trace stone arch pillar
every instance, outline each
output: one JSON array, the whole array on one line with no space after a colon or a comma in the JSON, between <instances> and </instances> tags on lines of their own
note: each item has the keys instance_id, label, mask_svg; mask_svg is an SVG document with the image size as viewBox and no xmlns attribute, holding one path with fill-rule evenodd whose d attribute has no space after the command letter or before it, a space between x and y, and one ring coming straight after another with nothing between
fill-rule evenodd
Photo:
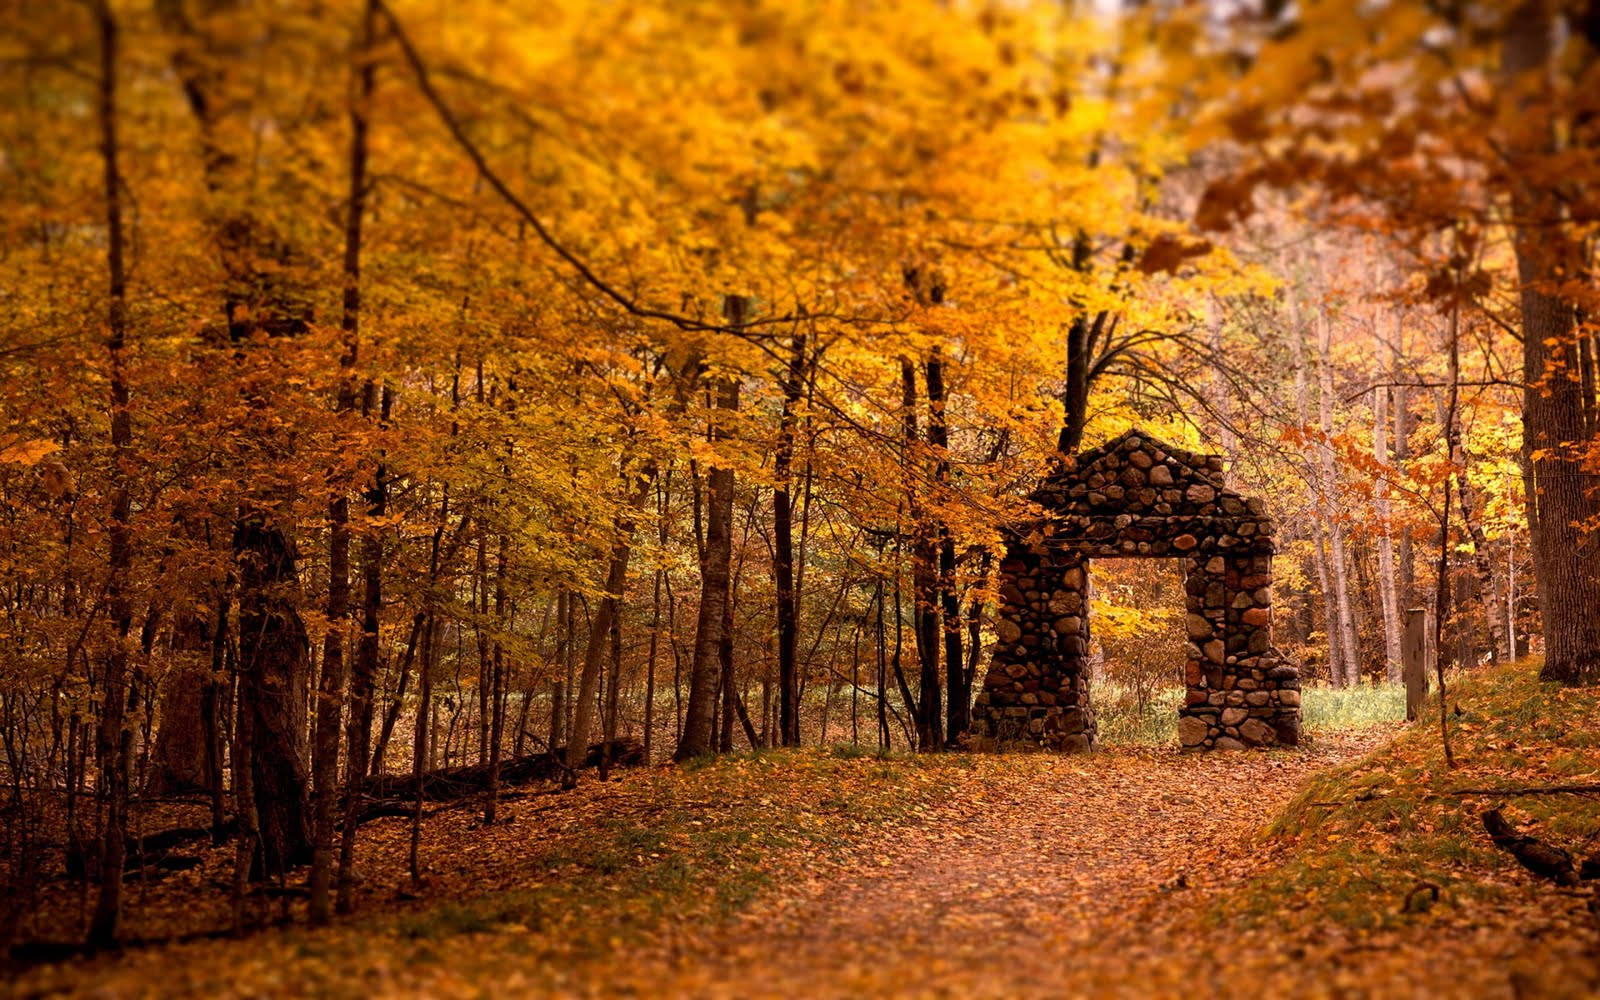
<instances>
[{"instance_id":1,"label":"stone arch pillar","mask_svg":"<svg viewBox=\"0 0 1600 1000\"><path fill-rule=\"evenodd\" d=\"M975 730L994 744L1034 745L1054 750L1085 750L1091 747L1095 731L1086 659L1089 648L1088 561L1077 552L1012 543L1001 565L1002 582L996 626L997 640L988 675L974 706Z\"/></svg>"}]
</instances>

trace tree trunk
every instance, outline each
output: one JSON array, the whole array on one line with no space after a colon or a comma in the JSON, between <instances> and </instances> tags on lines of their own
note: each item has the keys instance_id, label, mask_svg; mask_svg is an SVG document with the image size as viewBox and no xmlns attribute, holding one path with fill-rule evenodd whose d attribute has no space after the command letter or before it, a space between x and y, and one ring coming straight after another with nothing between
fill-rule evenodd
<instances>
[{"instance_id":1,"label":"tree trunk","mask_svg":"<svg viewBox=\"0 0 1600 1000\"><path fill-rule=\"evenodd\" d=\"M1336 687L1344 686L1346 673L1344 649L1327 550L1326 529L1330 522L1330 513L1323 467L1318 456L1310 462L1309 476L1315 515L1312 526L1313 538L1312 556L1324 613L1324 626L1329 656L1329 682ZM1292 288L1287 295L1290 308L1290 344L1293 361L1297 418L1302 431L1309 432L1311 427L1308 406L1309 392L1304 337L1298 316L1296 290Z\"/></svg>"},{"instance_id":2,"label":"tree trunk","mask_svg":"<svg viewBox=\"0 0 1600 1000\"><path fill-rule=\"evenodd\" d=\"M150 770L142 787L147 795L180 795L208 789L205 708L205 686L208 680L205 662L200 657L211 648L205 622L191 614L182 616L175 624L172 639L173 662L162 682L157 703L160 709L160 722L150 760Z\"/></svg>"},{"instance_id":3,"label":"tree trunk","mask_svg":"<svg viewBox=\"0 0 1600 1000\"><path fill-rule=\"evenodd\" d=\"M413 738L413 773L415 780L413 807L410 819L410 835L408 857L408 868L413 889L421 884L420 849L420 829L425 775L430 769L430 740L433 667L436 661L437 639L437 617L430 612L425 623L419 667L419 693Z\"/></svg>"},{"instance_id":4,"label":"tree trunk","mask_svg":"<svg viewBox=\"0 0 1600 1000\"><path fill-rule=\"evenodd\" d=\"M262 875L281 875L311 858L311 836L303 726L306 716L303 682L308 668L309 641L292 597L298 587L293 544L284 530L271 525L263 512L250 511L236 524L234 546L239 575L238 612L239 677L237 711L250 719L252 774L262 851Z\"/></svg>"},{"instance_id":5,"label":"tree trunk","mask_svg":"<svg viewBox=\"0 0 1600 1000\"><path fill-rule=\"evenodd\" d=\"M1534 483L1526 498L1537 589L1543 622L1546 655L1540 678L1568 685L1600 684L1600 530L1600 502L1591 491L1593 479L1585 476L1575 446L1585 442L1585 407L1573 306L1558 296L1555 286L1578 272L1575 246L1553 191L1524 172L1511 174L1515 254L1520 278L1524 357L1523 445ZM1504 71L1513 81L1552 62L1556 18L1545 1L1535 0L1509 19L1503 54ZM1534 115L1513 142L1513 153L1545 154L1553 151L1555 124Z\"/></svg>"},{"instance_id":6,"label":"tree trunk","mask_svg":"<svg viewBox=\"0 0 1600 1000\"><path fill-rule=\"evenodd\" d=\"M1330 573L1333 585L1341 647L1344 653L1343 680L1344 685L1355 685L1360 679L1360 650L1355 628L1349 589L1350 562L1343 527L1338 518L1330 516L1327 527L1329 539ZM1332 499L1337 489L1337 474L1331 442L1333 389L1331 357L1331 323L1319 312L1315 317L1318 325L1319 420L1321 435L1317 451L1322 478L1325 509L1332 515Z\"/></svg>"},{"instance_id":7,"label":"tree trunk","mask_svg":"<svg viewBox=\"0 0 1600 1000\"><path fill-rule=\"evenodd\" d=\"M488 760L489 774L484 817L485 826L497 822L497 810L500 785L500 768L506 709L507 688L503 638L508 628L506 577L509 559L509 538L503 531L499 536L494 593L494 618L496 629L492 651L489 701L491 716L488 735Z\"/></svg>"},{"instance_id":8,"label":"tree trunk","mask_svg":"<svg viewBox=\"0 0 1600 1000\"><path fill-rule=\"evenodd\" d=\"M954 541L947 523L941 516L934 522L934 533L938 542L939 573L937 585L944 640L946 700L945 746L954 748L970 722L970 692L967 687L963 648L962 619L956 586ZM928 442L934 453L936 487L942 491L949 489L950 466L944 367L940 347L930 349L925 368L929 413ZM943 504L948 498L940 495L937 500Z\"/></svg>"},{"instance_id":9,"label":"tree trunk","mask_svg":"<svg viewBox=\"0 0 1600 1000\"><path fill-rule=\"evenodd\" d=\"M790 492L796 410L800 401L807 341L805 333L796 333L792 340L788 366L782 382L783 407L774 462L774 554L779 674L779 721L780 743L786 747L800 744L796 663L797 629L797 606L794 581L794 557L792 533L793 513Z\"/></svg>"},{"instance_id":10,"label":"tree trunk","mask_svg":"<svg viewBox=\"0 0 1600 1000\"><path fill-rule=\"evenodd\" d=\"M338 764L341 725L344 706L346 623L349 614L350 574L349 498L342 488L329 503L329 579L326 608L327 620L316 720L313 778L315 787L314 844L310 882L309 916L312 924L326 924L331 917L335 827L339 791ZM355 85L349 111L351 133L348 163L348 196L346 209L341 328L344 343L337 411L343 418L355 409L354 368L359 356L360 272L367 155L367 112L375 75L370 56L376 10L372 0L364 8L353 72Z\"/></svg>"},{"instance_id":11,"label":"tree trunk","mask_svg":"<svg viewBox=\"0 0 1600 1000\"><path fill-rule=\"evenodd\" d=\"M1399 378L1398 351L1393 366L1396 384L1393 392L1394 464L1403 474L1410 457L1409 436L1411 430L1409 386ZM1408 609L1417 605L1414 545L1410 530L1401 530L1397 548L1397 568L1398 580L1397 601L1400 606Z\"/></svg>"},{"instance_id":12,"label":"tree trunk","mask_svg":"<svg viewBox=\"0 0 1600 1000\"><path fill-rule=\"evenodd\" d=\"M718 750L724 754L733 750L733 733L736 714L735 701L737 697L734 658L734 629L737 575L730 575L729 600L724 604L722 628L718 638L717 655L719 668L720 713L720 729L718 739Z\"/></svg>"},{"instance_id":13,"label":"tree trunk","mask_svg":"<svg viewBox=\"0 0 1600 1000\"><path fill-rule=\"evenodd\" d=\"M253 779L265 872L281 873L309 859L311 842L304 731L310 659L307 635L301 619L295 544L286 523L279 523L276 512L288 506L281 490L241 497L233 538L238 585L239 713L251 716ZM176 41L171 63L197 125L207 192L221 209L210 228L222 280L223 327L218 339L237 346L256 336L295 336L309 329L311 293L297 279L299 260L290 240L248 209L243 189L258 182L258 164L245 156L254 125L251 95L244 94L235 74L248 63L236 33L215 32L210 18L191 18L182 4L160 3L156 12ZM251 407L266 411L272 405L269 399L250 396Z\"/></svg>"},{"instance_id":14,"label":"tree trunk","mask_svg":"<svg viewBox=\"0 0 1600 1000\"><path fill-rule=\"evenodd\" d=\"M568 678L574 677L572 649L573 627L573 616L571 594L567 588L561 587L557 596L558 639L557 658L558 669ZM552 684L551 699L551 713L548 746L553 755L556 748L564 744L566 736L566 695L568 688L567 682L559 673L557 680Z\"/></svg>"},{"instance_id":15,"label":"tree trunk","mask_svg":"<svg viewBox=\"0 0 1600 1000\"><path fill-rule=\"evenodd\" d=\"M680 761L714 752L716 744L716 697L720 679L720 646L730 603L734 478L732 467L721 463L708 471L707 520L705 534L705 557L702 564L702 590L690 676L690 688L682 736L674 758ZM731 429L726 425L738 408L740 385L737 375L723 376L717 391L717 411L727 415L713 427L712 442L729 440ZM724 310L735 327L743 323L745 301L739 296L727 296Z\"/></svg>"},{"instance_id":16,"label":"tree trunk","mask_svg":"<svg viewBox=\"0 0 1600 1000\"><path fill-rule=\"evenodd\" d=\"M902 359L903 454L905 491L908 499L912 541L912 559L914 634L920 667L916 707L918 731L918 749L924 753L940 750L943 742L939 670L939 632L936 560L937 550L924 523L917 497L914 468L920 464L915 371L910 360Z\"/></svg>"},{"instance_id":17,"label":"tree trunk","mask_svg":"<svg viewBox=\"0 0 1600 1000\"><path fill-rule=\"evenodd\" d=\"M627 568L630 560L637 513L648 496L654 480L653 467L640 475L632 495L625 500L627 512L618 518L606 580L606 593L599 601L592 619L574 708L572 729L567 743L566 778L567 788L575 781L582 754L587 747L598 695L603 660L626 585Z\"/></svg>"},{"instance_id":18,"label":"tree trunk","mask_svg":"<svg viewBox=\"0 0 1600 1000\"><path fill-rule=\"evenodd\" d=\"M105 667L97 751L106 804L100 855L100 885L87 937L91 948L114 946L120 929L129 789L131 737L124 724L128 697L128 642L132 619L129 580L132 565L131 522L132 502L126 471L132 464L130 398L126 369L127 316L116 117L116 64L118 52L118 28L108 2L100 0L93 7L99 35L98 115L100 130L104 198L108 235L106 257L108 286L106 351L109 371L108 412L112 450L108 569L106 603L111 639Z\"/></svg>"},{"instance_id":19,"label":"tree trunk","mask_svg":"<svg viewBox=\"0 0 1600 1000\"><path fill-rule=\"evenodd\" d=\"M361 795L358 790L369 771L373 713L373 694L378 674L380 647L380 616L382 604L383 540L379 528L369 526L363 535L361 546L362 578L362 630L350 683L350 707L347 723L347 800L345 818L342 830L337 885L337 909L342 913L349 913L354 907L354 850ZM369 520L381 520L386 512L387 493L386 468L380 461L367 496ZM391 398L388 388L384 386L380 404L380 426L387 423ZM363 392L364 409L370 414L376 387L369 380Z\"/></svg>"},{"instance_id":20,"label":"tree trunk","mask_svg":"<svg viewBox=\"0 0 1600 1000\"><path fill-rule=\"evenodd\" d=\"M1385 679L1390 683L1398 683L1401 675L1401 641L1402 627L1395 566L1392 522L1393 514L1388 473L1380 472L1376 488L1375 507L1380 523L1380 532L1377 539L1378 565L1378 584L1384 626L1385 652ZM1388 437L1389 417L1387 410L1389 391L1387 387L1379 386L1373 389L1373 436L1375 460L1382 466L1390 465Z\"/></svg>"}]
</instances>

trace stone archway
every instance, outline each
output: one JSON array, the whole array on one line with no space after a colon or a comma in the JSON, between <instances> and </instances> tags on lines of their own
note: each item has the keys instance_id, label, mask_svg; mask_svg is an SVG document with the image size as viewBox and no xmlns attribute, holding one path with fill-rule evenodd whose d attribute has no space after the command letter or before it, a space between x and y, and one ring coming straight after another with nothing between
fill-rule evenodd
<instances>
[{"instance_id":1,"label":"stone archway","mask_svg":"<svg viewBox=\"0 0 1600 1000\"><path fill-rule=\"evenodd\" d=\"M1220 457L1194 455L1134 430L1081 454L1050 476L1032 496L1049 514L1041 523L1014 533L1002 565L996 644L988 674L974 707L973 742L980 747L1030 746L1061 750L1089 750L1096 735L1085 660L1090 644L1089 565L1094 558L1178 557L1184 566L1186 605L1186 696L1178 717L1182 747L1195 750L1297 744L1300 725L1299 671L1271 644L1273 525L1260 499L1244 497L1224 486Z\"/></svg>"}]
</instances>

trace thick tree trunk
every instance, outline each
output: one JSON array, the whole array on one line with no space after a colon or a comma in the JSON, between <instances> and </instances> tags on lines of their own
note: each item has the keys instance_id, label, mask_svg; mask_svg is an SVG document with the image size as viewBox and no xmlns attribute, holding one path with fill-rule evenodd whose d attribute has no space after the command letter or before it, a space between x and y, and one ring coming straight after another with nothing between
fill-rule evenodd
<instances>
[{"instance_id":1,"label":"thick tree trunk","mask_svg":"<svg viewBox=\"0 0 1600 1000\"><path fill-rule=\"evenodd\" d=\"M307 635L301 619L295 545L287 524L278 522L277 511L288 506L281 491L273 490L241 497L233 538L238 584L239 714L251 716L251 757L265 873L279 874L309 859L311 846L304 728L310 660ZM157 3L157 14L174 39L172 65L197 126L207 192L216 203L210 232L223 277L221 341L240 346L256 336L295 336L309 329L312 296L296 273L301 263L290 241L266 220L249 212L243 190L258 181L258 164L247 158L254 126L252 100L236 76L247 63L238 34L220 32L210 15L224 5L213 2L195 19L183 3ZM269 398L249 396L252 406L265 412L272 406Z\"/></svg>"},{"instance_id":2,"label":"thick tree trunk","mask_svg":"<svg viewBox=\"0 0 1600 1000\"><path fill-rule=\"evenodd\" d=\"M262 851L262 876L279 875L310 860L312 844L303 728L306 715L304 682L309 664L309 640L295 604L298 587L293 544L285 532L271 524L264 513L248 510L236 526L234 544L238 570L239 715L249 717L254 788Z\"/></svg>"},{"instance_id":3,"label":"thick tree trunk","mask_svg":"<svg viewBox=\"0 0 1600 1000\"><path fill-rule=\"evenodd\" d=\"M711 753L716 749L716 711L720 674L720 646L731 599L730 587L735 476L732 468L722 463L707 472L708 494L701 596L690 676L690 689L682 736L674 758L680 761ZM728 440L732 432L727 425L739 407L740 384L736 374L722 377L717 390L717 411L724 415L712 430L713 442ZM734 326L743 323L745 300L730 295L724 309Z\"/></svg>"},{"instance_id":4,"label":"thick tree trunk","mask_svg":"<svg viewBox=\"0 0 1600 1000\"><path fill-rule=\"evenodd\" d=\"M1573 305L1558 296L1555 286L1579 272L1578 253L1553 192L1543 183L1514 172L1511 183L1515 252L1521 284L1524 366L1523 445L1533 482L1527 498L1535 576L1543 622L1546 655L1541 678L1569 685L1600 684L1600 530L1600 500L1594 493L1595 478L1585 475L1576 452L1585 441L1585 402ZM1545 0L1533 0L1509 19L1502 61L1511 86L1521 86L1529 73L1552 63L1556 17ZM1522 131L1512 139L1513 153L1536 157L1552 152L1557 128L1541 114L1517 119Z\"/></svg>"},{"instance_id":5,"label":"thick tree trunk","mask_svg":"<svg viewBox=\"0 0 1600 1000\"><path fill-rule=\"evenodd\" d=\"M211 646L205 622L192 615L185 615L176 622L172 638L173 663L161 685L157 703L160 710L160 722L150 757L148 774L143 785L146 795L181 795L209 789L208 777L205 708L208 656Z\"/></svg>"}]
</instances>

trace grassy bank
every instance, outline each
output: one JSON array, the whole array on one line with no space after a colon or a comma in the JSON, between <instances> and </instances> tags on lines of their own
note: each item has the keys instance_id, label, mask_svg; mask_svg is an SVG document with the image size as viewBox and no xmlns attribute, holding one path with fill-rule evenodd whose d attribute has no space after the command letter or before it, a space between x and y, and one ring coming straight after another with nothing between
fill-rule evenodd
<instances>
[{"instance_id":1,"label":"grassy bank","mask_svg":"<svg viewBox=\"0 0 1600 1000\"><path fill-rule=\"evenodd\" d=\"M1269 829L1269 837L1288 851L1284 862L1217 907L1219 913L1243 913L1256 920L1312 919L1361 929L1390 927L1431 918L1440 911L1478 906L1541 906L1555 891L1551 884L1533 879L1485 836L1481 812L1496 806L1523 831L1563 847L1580 859L1600 848L1600 801L1595 796L1563 794L1458 794L1463 789L1522 789L1600 779L1600 700L1593 690L1572 690L1538 682L1535 662L1474 671L1450 689L1448 722L1456 767L1447 766L1436 715L1408 728L1399 738L1363 759L1317 775ZM1345 717L1359 717L1364 708L1345 706Z\"/></svg>"}]
</instances>

